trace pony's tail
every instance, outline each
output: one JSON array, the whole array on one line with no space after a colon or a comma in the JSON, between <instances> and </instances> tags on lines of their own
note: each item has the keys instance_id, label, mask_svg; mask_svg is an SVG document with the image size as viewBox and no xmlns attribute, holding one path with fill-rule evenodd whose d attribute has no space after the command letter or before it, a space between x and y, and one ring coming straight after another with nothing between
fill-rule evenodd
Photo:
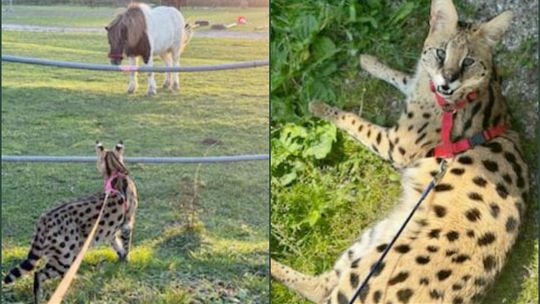
<instances>
[{"instance_id":1,"label":"pony's tail","mask_svg":"<svg viewBox=\"0 0 540 304\"><path fill-rule=\"evenodd\" d=\"M184 27L183 34L181 49L181 52L183 52L185 48L189 43L193 36L194 28L191 24L187 23L186 23Z\"/></svg>"}]
</instances>

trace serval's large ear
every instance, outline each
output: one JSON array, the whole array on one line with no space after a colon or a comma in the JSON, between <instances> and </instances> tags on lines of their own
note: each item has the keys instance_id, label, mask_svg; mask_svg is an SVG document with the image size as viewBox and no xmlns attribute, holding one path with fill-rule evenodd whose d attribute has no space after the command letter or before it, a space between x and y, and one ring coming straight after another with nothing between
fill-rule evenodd
<instances>
[{"instance_id":1,"label":"serval's large ear","mask_svg":"<svg viewBox=\"0 0 540 304\"><path fill-rule=\"evenodd\" d=\"M103 175L105 174L106 169L105 160L104 160L106 152L104 147L102 143L98 141L96 141L96 147L95 145L97 159L96 160L96 166L99 172Z\"/></svg>"},{"instance_id":2,"label":"serval's large ear","mask_svg":"<svg viewBox=\"0 0 540 304\"><path fill-rule=\"evenodd\" d=\"M514 15L512 11L505 11L491 20L484 23L480 25L478 32L486 41L490 46L495 46L502 37L510 25L512 21Z\"/></svg>"},{"instance_id":3,"label":"serval's large ear","mask_svg":"<svg viewBox=\"0 0 540 304\"><path fill-rule=\"evenodd\" d=\"M123 156L124 152L124 145L122 140L120 140L116 145L114 151L115 156L116 156L121 163L124 164Z\"/></svg>"},{"instance_id":4,"label":"serval's large ear","mask_svg":"<svg viewBox=\"0 0 540 304\"><path fill-rule=\"evenodd\" d=\"M96 153L98 157L103 156L105 152L105 149L103 145L100 141L96 141L96 147L95 145L96 151Z\"/></svg>"},{"instance_id":5,"label":"serval's large ear","mask_svg":"<svg viewBox=\"0 0 540 304\"><path fill-rule=\"evenodd\" d=\"M452 0L432 0L431 6L430 17L430 32L432 33L440 31L448 31L453 32L457 27L458 19L458 15L455 7Z\"/></svg>"}]
</instances>

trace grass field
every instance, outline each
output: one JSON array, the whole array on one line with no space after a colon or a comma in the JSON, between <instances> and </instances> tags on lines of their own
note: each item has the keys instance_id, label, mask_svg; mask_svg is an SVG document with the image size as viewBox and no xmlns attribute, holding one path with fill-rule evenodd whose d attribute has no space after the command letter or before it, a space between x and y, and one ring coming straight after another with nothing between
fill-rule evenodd
<instances>
[{"instance_id":1,"label":"grass field","mask_svg":"<svg viewBox=\"0 0 540 304\"><path fill-rule=\"evenodd\" d=\"M208 155L227 155L268 153L268 68L185 74L180 75L181 92L169 92L159 88L156 97L146 97L146 75L139 75L139 90L133 95L126 94L128 78L126 74L72 70L3 63L2 72L2 155L94 155L95 140L99 139L110 147L119 139L124 139L127 156L204 156L210 142L219 142L208 151ZM237 303L268 303L268 197L268 161L225 164L206 164L201 166L200 179L204 186L200 192L199 228L195 234L182 230L185 211L178 206L185 194L182 185L194 177L197 165L166 164L127 164L138 186L140 198L130 263L118 265L113 249L106 245L90 250L67 296L65 303L189 303L194 302ZM2 163L2 275L26 256L36 219L41 213L62 201L97 192L102 188L102 182L93 164L26 164ZM82 62L107 63L108 44L104 34L2 32L2 53ZM180 60L183 65L214 64L268 58L268 40L233 40L194 38ZM32 279L28 275L14 284L3 288L2 303L30 302L32 294ZM54 289L58 280L45 285L46 299ZM157 73L156 80L160 85L164 76Z\"/></svg>"},{"instance_id":2,"label":"grass field","mask_svg":"<svg viewBox=\"0 0 540 304\"><path fill-rule=\"evenodd\" d=\"M15 5L13 12L2 14L2 22L7 23L49 26L72 27L104 27L111 21L116 13L122 11L122 8L100 7L95 8L76 6L35 6ZM231 7L224 7L220 8L188 8L182 9L182 14L188 22L193 22L196 20L208 20L212 24L227 24L235 22L238 16L246 16L247 24L234 27L228 30L239 31L253 31L259 27L266 27L261 31L268 31L268 23L269 17L268 8L248 8L244 9ZM196 31L204 31L209 29L209 27L201 27Z\"/></svg>"},{"instance_id":3,"label":"grass field","mask_svg":"<svg viewBox=\"0 0 540 304\"><path fill-rule=\"evenodd\" d=\"M313 100L322 100L353 112L360 113L362 117L381 125L393 125L402 109L403 96L391 86L360 71L357 55L363 53L373 54L389 65L400 70L413 72L427 29L430 1L372 1L358 2L306 1L302 3L274 0L272 4L272 74L272 129L271 255L277 260L307 274L319 274L331 269L338 256L352 244L362 230L383 217L395 204L400 194L400 174L387 163L374 155L343 132L338 132L327 123L314 119L307 114L307 103ZM519 238L502 272L482 303L487 304L525 304L538 302L538 216L537 194L529 202L527 215L521 229ZM526 124L536 124L522 119L538 100L520 100L520 92L510 88L506 94L514 117L513 128L521 132L523 150L531 169L531 179L536 179L536 167L538 134L527 134L523 131ZM537 62L533 58L536 42L531 40L510 51L500 47L497 59L504 79L513 79L517 73L537 73ZM272 303L309 303L276 281L272 281ZM459 10L468 18L473 17L476 10L459 0Z\"/></svg>"}]
</instances>

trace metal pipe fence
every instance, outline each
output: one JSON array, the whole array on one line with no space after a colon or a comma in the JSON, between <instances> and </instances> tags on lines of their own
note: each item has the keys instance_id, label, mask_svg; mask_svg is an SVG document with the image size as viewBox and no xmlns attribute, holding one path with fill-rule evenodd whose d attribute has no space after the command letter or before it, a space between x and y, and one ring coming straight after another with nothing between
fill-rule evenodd
<instances>
[{"instance_id":1,"label":"metal pipe fence","mask_svg":"<svg viewBox=\"0 0 540 304\"><path fill-rule=\"evenodd\" d=\"M269 154L255 154L253 155L243 155L221 156L189 157L124 157L124 160L129 163L222 163L248 161L260 161L269 159ZM91 163L96 162L96 157L86 156L1 156L1 162L28 162L51 163Z\"/></svg>"},{"instance_id":2,"label":"metal pipe fence","mask_svg":"<svg viewBox=\"0 0 540 304\"><path fill-rule=\"evenodd\" d=\"M99 64L72 62L37 58L8 55L2 55L1 58L3 62L30 64L57 67L62 68L79 69L99 71L128 72L154 72L158 73L171 72L200 72L226 70L253 68L269 65L269 60L257 60L222 64L216 65L184 66L173 67L155 66L151 67L147 66L133 66L123 65L119 66L104 64Z\"/></svg>"}]
</instances>

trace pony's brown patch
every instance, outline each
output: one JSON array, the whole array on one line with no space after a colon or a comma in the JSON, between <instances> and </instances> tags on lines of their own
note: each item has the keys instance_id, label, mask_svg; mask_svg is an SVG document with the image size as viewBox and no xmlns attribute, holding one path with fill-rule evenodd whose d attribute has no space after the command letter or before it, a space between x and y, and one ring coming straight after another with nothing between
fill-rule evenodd
<instances>
[{"instance_id":1,"label":"pony's brown patch","mask_svg":"<svg viewBox=\"0 0 540 304\"><path fill-rule=\"evenodd\" d=\"M125 52L127 56L142 56L143 60L147 64L151 54L151 50L147 32L147 26L143 11L138 4L131 4L125 12L117 16L106 28L108 33L109 43L111 48L109 57L114 57L113 54L121 54Z\"/></svg>"}]
</instances>

